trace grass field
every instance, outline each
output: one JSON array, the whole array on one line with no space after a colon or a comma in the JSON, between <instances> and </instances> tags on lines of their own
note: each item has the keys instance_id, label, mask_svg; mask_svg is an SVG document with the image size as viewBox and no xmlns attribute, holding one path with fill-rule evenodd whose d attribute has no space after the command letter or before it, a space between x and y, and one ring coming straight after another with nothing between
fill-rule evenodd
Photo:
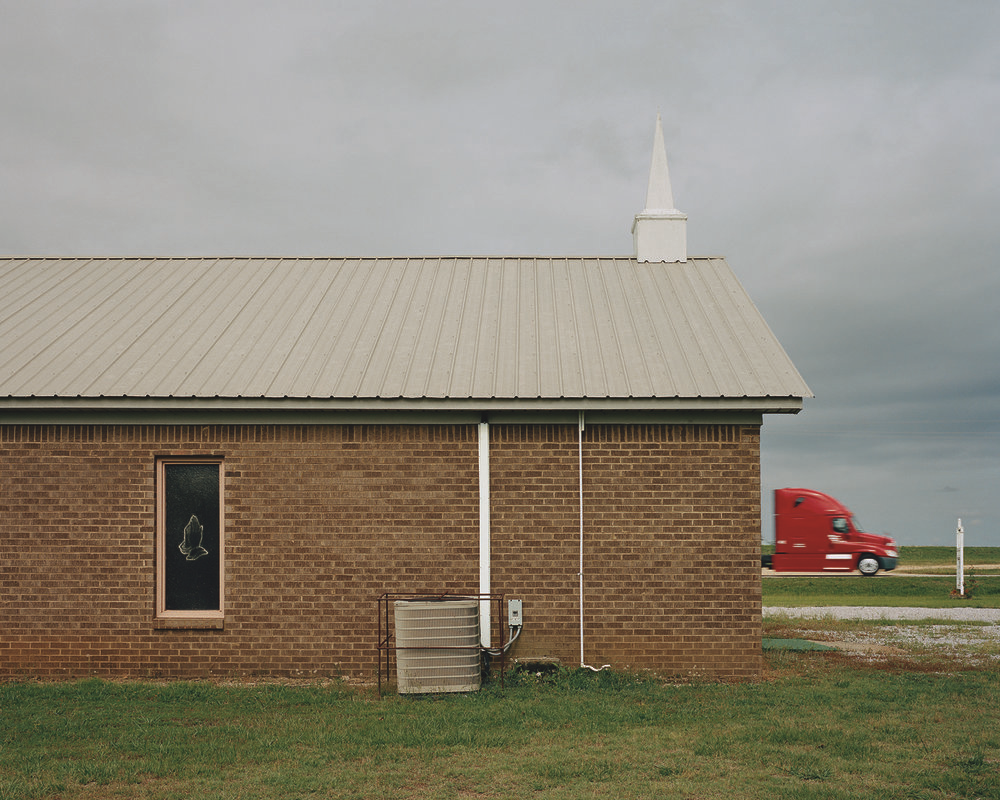
<instances>
[{"instance_id":1,"label":"grass field","mask_svg":"<svg viewBox=\"0 0 1000 800\"><path fill-rule=\"evenodd\" d=\"M951 593L955 586L955 549L946 547L905 547L900 550L900 566L906 568L906 572L881 573L869 579L856 573L846 576L790 576L763 571L763 601L765 606L804 606L827 605L870 606L919 606L933 608L958 608L967 607L1000 608L1000 575L982 565L1000 565L1000 548L988 547L966 548L965 588L970 597L964 599L952 597Z\"/></svg>"},{"instance_id":2,"label":"grass field","mask_svg":"<svg viewBox=\"0 0 1000 800\"><path fill-rule=\"evenodd\" d=\"M978 576L966 573L966 589L973 595L967 599L951 598L951 590L955 588L955 578L880 574L874 577L864 577L860 575L802 577L798 576L764 577L762 582L764 606L821 606L826 605L949 608L1000 608L1000 576Z\"/></svg>"},{"instance_id":3,"label":"grass field","mask_svg":"<svg viewBox=\"0 0 1000 800\"><path fill-rule=\"evenodd\" d=\"M510 673L503 688L494 682L476 694L421 697L388 695L379 701L371 687L325 684L218 685L207 682L126 682L0 683L0 800L145 798L152 800L211 798L503 799L531 797L556 800L599 797L636 798L900 799L1000 798L1000 647L984 626L792 619L779 615L763 621L768 640L802 637L840 645L828 651L765 650L765 678L757 683L726 684L607 672ZM1000 578L979 578L972 600L949 599L953 578L882 576L764 579L765 605L849 605L998 606ZM928 644L934 637L962 638L964 651ZM881 645L854 652L840 643L849 641Z\"/></svg>"},{"instance_id":4,"label":"grass field","mask_svg":"<svg viewBox=\"0 0 1000 800\"><path fill-rule=\"evenodd\" d=\"M852 665L827 653L768 653L767 681L753 684L671 683L616 673L571 672L552 677L512 676L504 690L494 684L477 694L375 699L371 691L341 687L225 687L199 683L144 684L100 682L0 685L0 798L284 798L715 798L940 798L1000 796L1000 675L997 671L911 672Z\"/></svg>"},{"instance_id":5,"label":"grass field","mask_svg":"<svg viewBox=\"0 0 1000 800\"><path fill-rule=\"evenodd\" d=\"M901 565L920 566L937 565L948 566L954 571L956 561L956 551L954 547L934 546L903 546L899 548ZM984 565L1000 565L1000 547L976 547L964 547L964 561L967 566Z\"/></svg>"}]
</instances>

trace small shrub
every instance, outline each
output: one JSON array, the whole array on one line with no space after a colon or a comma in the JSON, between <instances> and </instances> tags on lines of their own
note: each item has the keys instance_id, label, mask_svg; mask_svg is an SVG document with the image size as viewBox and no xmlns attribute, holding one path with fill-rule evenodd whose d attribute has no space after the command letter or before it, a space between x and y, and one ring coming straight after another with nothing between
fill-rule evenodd
<instances>
[{"instance_id":1,"label":"small shrub","mask_svg":"<svg viewBox=\"0 0 1000 800\"><path fill-rule=\"evenodd\" d=\"M950 597L957 599L970 599L974 594L978 586L977 576L974 568L970 568L967 576L964 582L964 592L959 592L957 587L951 590Z\"/></svg>"}]
</instances>

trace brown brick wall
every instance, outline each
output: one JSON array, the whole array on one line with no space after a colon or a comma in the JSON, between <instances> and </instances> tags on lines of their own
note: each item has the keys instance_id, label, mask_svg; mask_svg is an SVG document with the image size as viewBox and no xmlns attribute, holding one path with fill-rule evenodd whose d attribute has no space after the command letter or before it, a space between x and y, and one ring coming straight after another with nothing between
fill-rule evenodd
<instances>
[{"instance_id":1,"label":"brown brick wall","mask_svg":"<svg viewBox=\"0 0 1000 800\"><path fill-rule=\"evenodd\" d=\"M478 591L478 464L475 426L8 426L0 427L0 675L64 675L359 674L370 678L375 668L376 597L383 591ZM590 426L584 439L586 661L742 678L759 672L759 490L757 426ZM570 666L579 662L579 518L576 426L492 426L491 445L494 590L525 600L526 633L515 646L516 655L554 655ZM200 629L170 627L155 620L155 459L166 455L217 455L225 457L226 576L224 624Z\"/></svg>"},{"instance_id":2,"label":"brown brick wall","mask_svg":"<svg viewBox=\"0 0 1000 800\"><path fill-rule=\"evenodd\" d=\"M4 518L0 572L0 672L45 675L77 673L159 675L371 672L374 661L376 595L389 588L407 591L439 590L442 584L470 592L478 589L478 514L476 432L471 426L181 427L47 428L0 428L0 514ZM155 460L158 455L213 454L225 456L226 610L224 629L188 630L155 626Z\"/></svg>"},{"instance_id":3,"label":"brown brick wall","mask_svg":"<svg viewBox=\"0 0 1000 800\"><path fill-rule=\"evenodd\" d=\"M584 538L584 662L592 666L648 668L670 673L699 673L735 678L758 676L761 665L760 586L759 428L755 426L596 425L585 428L583 444ZM494 453L492 460L494 590L524 599L525 632L515 646L518 657L553 655L569 666L580 664L579 581L579 449L576 426L501 426L493 431Z\"/></svg>"}]
</instances>

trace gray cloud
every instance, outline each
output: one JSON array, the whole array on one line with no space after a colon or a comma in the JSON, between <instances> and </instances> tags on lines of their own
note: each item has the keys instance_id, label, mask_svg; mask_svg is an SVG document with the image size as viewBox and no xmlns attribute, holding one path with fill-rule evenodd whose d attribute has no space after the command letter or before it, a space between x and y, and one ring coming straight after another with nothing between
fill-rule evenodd
<instances>
[{"instance_id":1,"label":"gray cloud","mask_svg":"<svg viewBox=\"0 0 1000 800\"><path fill-rule=\"evenodd\" d=\"M5 3L0 39L0 153L0 249L9 254L305 255L544 254L628 254L630 222L644 200L654 115L662 112L676 202L688 215L691 253L726 255L817 396L798 417L767 418L762 439L765 515L771 488L805 484L830 492L851 505L873 529L893 532L906 544L948 543L960 515L970 544L1000 544L1000 331L995 310L1000 293L1000 148L1000 6L988 1L945 4L929 0L686 2L469 3L457 0L418 3L221 0L214 3L40 0Z\"/></svg>"}]
</instances>

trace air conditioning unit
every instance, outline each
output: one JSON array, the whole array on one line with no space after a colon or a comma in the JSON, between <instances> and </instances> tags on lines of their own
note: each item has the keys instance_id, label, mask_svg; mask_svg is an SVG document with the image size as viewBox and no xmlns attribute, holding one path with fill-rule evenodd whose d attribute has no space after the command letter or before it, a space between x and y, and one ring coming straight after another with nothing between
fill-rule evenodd
<instances>
[{"instance_id":1,"label":"air conditioning unit","mask_svg":"<svg viewBox=\"0 0 1000 800\"><path fill-rule=\"evenodd\" d=\"M480 653L479 602L474 600L410 601L400 600L394 602L396 648L397 688L400 693L432 693L477 691L481 684L481 657Z\"/></svg>"}]
</instances>

